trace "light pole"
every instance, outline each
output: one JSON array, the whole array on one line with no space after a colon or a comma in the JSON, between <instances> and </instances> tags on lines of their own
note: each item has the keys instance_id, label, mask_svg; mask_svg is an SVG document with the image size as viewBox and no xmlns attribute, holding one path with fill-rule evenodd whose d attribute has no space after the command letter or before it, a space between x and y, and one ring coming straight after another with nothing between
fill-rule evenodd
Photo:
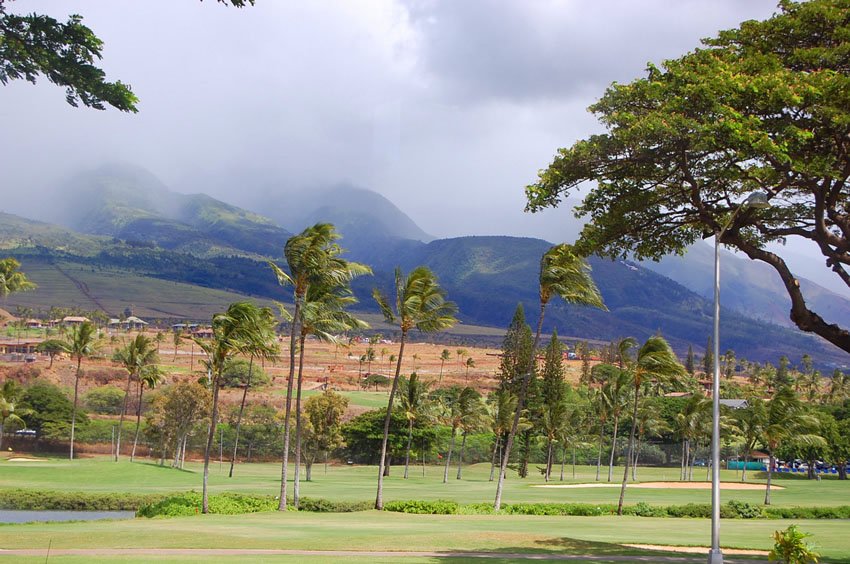
<instances>
[{"instance_id":1,"label":"light pole","mask_svg":"<svg viewBox=\"0 0 850 564\"><path fill-rule=\"evenodd\" d=\"M720 240L738 213L747 208L761 209L770 207L767 195L762 192L752 192L734 211L719 231L715 232L714 277L714 322L713 341L714 355L713 362L712 407L712 491L711 501L712 509L712 516L711 547L708 560L708 564L723 564L723 558L719 543L720 515L720 482L719 478L720 462L720 435L719 422L720 418L719 407L720 391L719 336L720 296L720 271L719 254Z\"/></svg>"}]
</instances>

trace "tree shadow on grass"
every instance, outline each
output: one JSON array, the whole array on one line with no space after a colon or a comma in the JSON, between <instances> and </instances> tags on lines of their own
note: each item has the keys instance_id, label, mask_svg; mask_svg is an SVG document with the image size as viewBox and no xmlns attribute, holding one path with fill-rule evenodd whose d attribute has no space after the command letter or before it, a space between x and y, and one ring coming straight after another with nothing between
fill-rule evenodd
<instances>
[{"instance_id":1,"label":"tree shadow on grass","mask_svg":"<svg viewBox=\"0 0 850 564\"><path fill-rule=\"evenodd\" d=\"M438 556L434 560L456 563L484 561L488 563L506 564L525 560L537 562L554 561L577 563L583 562L597 564L620 564L627 562L701 564L706 561L707 554L688 554L666 551L643 550L618 544L583 540L565 537L537 541L537 547L501 547L497 550L489 551L446 551L445 555ZM731 558L727 556L723 559L726 563L752 564L766 562L762 557L736 556Z\"/></svg>"},{"instance_id":2,"label":"tree shadow on grass","mask_svg":"<svg viewBox=\"0 0 850 564\"><path fill-rule=\"evenodd\" d=\"M184 469L179 468L170 466L170 464L161 465L156 462L134 462L134 464L138 464L165 470L182 472L192 474L197 474L197 472L192 470Z\"/></svg>"}]
</instances>

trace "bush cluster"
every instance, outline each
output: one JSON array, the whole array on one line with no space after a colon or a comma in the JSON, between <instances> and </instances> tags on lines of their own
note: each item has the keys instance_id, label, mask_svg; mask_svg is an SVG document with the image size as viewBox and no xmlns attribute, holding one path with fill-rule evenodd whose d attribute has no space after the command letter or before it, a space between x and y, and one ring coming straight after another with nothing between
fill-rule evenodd
<instances>
[{"instance_id":1,"label":"bush cluster","mask_svg":"<svg viewBox=\"0 0 850 564\"><path fill-rule=\"evenodd\" d=\"M392 501L385 504L384 509L388 511L416 514L458 514L460 505L457 502L445 500L435 500L431 501L419 500L407 500L405 501Z\"/></svg>"},{"instance_id":2,"label":"bush cluster","mask_svg":"<svg viewBox=\"0 0 850 564\"><path fill-rule=\"evenodd\" d=\"M372 509L374 506L373 502L365 501L357 502L335 501L319 498L301 498L299 504L299 511L338 513L365 511Z\"/></svg>"},{"instance_id":3,"label":"bush cluster","mask_svg":"<svg viewBox=\"0 0 850 564\"><path fill-rule=\"evenodd\" d=\"M137 511L141 507L154 503L162 498L163 494L94 493L14 489L0 491L0 508L12 510L53 510L106 511L120 510L127 511Z\"/></svg>"},{"instance_id":4,"label":"bush cluster","mask_svg":"<svg viewBox=\"0 0 850 564\"><path fill-rule=\"evenodd\" d=\"M278 510L279 501L277 497L234 493L223 493L209 496L209 513L214 514L221 514L230 515ZM202 493L192 491L165 497L143 507L138 512L138 516L147 517L164 516L168 517L181 516L189 516L201 513L202 505ZM368 502L357 502L335 501L313 498L300 498L299 510L313 512L347 512L364 511L372 508L372 504Z\"/></svg>"}]
</instances>

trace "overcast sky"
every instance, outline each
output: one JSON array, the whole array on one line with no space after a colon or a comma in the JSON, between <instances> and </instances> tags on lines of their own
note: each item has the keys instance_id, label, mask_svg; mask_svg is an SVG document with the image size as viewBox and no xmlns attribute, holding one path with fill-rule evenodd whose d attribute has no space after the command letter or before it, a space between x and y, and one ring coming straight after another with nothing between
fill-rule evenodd
<instances>
[{"instance_id":1,"label":"overcast sky","mask_svg":"<svg viewBox=\"0 0 850 564\"><path fill-rule=\"evenodd\" d=\"M19 0L6 4L11 11L46 13L61 19L77 12L104 42L102 65L109 79L131 84L141 101L136 115L67 106L63 90L42 80L35 86L19 81L0 88L0 154L5 210L31 216L33 190L78 169L118 160L146 167L176 191L204 190L233 204L247 204L258 190L283 197L283 191L348 182L386 195L428 232L439 237L473 234L502 234L568 238L571 212L566 207L539 215L523 214L524 188L550 160L555 150L600 129L586 109L613 80L623 82L642 76L647 63L677 57L697 47L700 39L749 19L767 19L775 10L775 0L582 0L306 1L256 0L258 5L240 10L208 0Z\"/></svg>"}]
</instances>

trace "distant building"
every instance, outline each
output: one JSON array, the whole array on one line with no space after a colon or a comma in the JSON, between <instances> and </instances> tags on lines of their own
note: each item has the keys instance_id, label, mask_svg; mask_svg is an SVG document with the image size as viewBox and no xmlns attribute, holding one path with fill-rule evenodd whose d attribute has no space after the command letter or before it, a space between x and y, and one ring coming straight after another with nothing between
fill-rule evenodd
<instances>
[{"instance_id":1,"label":"distant building","mask_svg":"<svg viewBox=\"0 0 850 564\"><path fill-rule=\"evenodd\" d=\"M65 316L61 321L62 324L67 325L77 325L91 321L87 317L79 316Z\"/></svg>"},{"instance_id":2,"label":"distant building","mask_svg":"<svg viewBox=\"0 0 850 564\"><path fill-rule=\"evenodd\" d=\"M720 399L718 404L729 407L733 409L745 409L749 407L748 401L744 399Z\"/></svg>"}]
</instances>

